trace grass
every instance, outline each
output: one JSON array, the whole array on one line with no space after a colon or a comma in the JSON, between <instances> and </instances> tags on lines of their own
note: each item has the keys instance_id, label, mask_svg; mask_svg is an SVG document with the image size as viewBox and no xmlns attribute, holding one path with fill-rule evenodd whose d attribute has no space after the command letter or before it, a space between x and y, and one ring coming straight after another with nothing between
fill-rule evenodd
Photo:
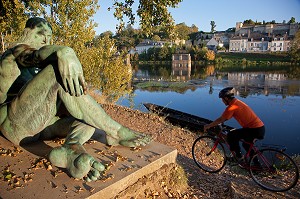
<instances>
[{"instance_id":1,"label":"grass","mask_svg":"<svg viewBox=\"0 0 300 199\"><path fill-rule=\"evenodd\" d=\"M180 88L184 88L190 85L189 84L188 82L164 82L160 81L162 82L154 81L146 81L148 82L143 82L135 84L135 87L140 89L152 87L169 88L174 88L172 89L176 88L178 89Z\"/></svg>"},{"instance_id":2,"label":"grass","mask_svg":"<svg viewBox=\"0 0 300 199\"><path fill-rule=\"evenodd\" d=\"M218 52L217 57L221 57L222 59L239 60L245 59L249 61L257 61L257 62L261 61L280 62L290 62L291 58L290 57L287 53L219 53Z\"/></svg>"},{"instance_id":3,"label":"grass","mask_svg":"<svg viewBox=\"0 0 300 199\"><path fill-rule=\"evenodd\" d=\"M181 166L177 165L170 171L169 178L169 184L177 189L183 189L188 186L188 179L186 174L184 170Z\"/></svg>"}]
</instances>

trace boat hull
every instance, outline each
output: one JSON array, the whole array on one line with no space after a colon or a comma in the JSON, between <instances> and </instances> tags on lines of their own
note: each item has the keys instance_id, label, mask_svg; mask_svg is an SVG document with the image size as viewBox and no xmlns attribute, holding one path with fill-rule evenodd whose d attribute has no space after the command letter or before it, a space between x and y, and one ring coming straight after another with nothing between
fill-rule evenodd
<instances>
[{"instance_id":1,"label":"boat hull","mask_svg":"<svg viewBox=\"0 0 300 199\"><path fill-rule=\"evenodd\" d=\"M211 120L180 111L173 109L165 107L150 103L144 103L143 105L151 112L152 112L162 117L163 117L173 125L177 125L183 128L187 128L192 131L203 131L203 126L212 122ZM233 129L232 127L225 125L222 126L229 130ZM216 128L212 131L217 131L218 129Z\"/></svg>"}]
</instances>

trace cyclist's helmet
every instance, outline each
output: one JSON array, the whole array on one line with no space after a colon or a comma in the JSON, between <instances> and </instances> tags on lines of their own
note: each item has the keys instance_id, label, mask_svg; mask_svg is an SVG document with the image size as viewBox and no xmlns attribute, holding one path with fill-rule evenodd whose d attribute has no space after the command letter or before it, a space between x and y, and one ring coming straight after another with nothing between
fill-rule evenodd
<instances>
[{"instance_id":1,"label":"cyclist's helmet","mask_svg":"<svg viewBox=\"0 0 300 199\"><path fill-rule=\"evenodd\" d=\"M219 98L223 98L225 97L232 98L234 97L234 93L235 89L232 87L227 87L223 89L219 92Z\"/></svg>"}]
</instances>

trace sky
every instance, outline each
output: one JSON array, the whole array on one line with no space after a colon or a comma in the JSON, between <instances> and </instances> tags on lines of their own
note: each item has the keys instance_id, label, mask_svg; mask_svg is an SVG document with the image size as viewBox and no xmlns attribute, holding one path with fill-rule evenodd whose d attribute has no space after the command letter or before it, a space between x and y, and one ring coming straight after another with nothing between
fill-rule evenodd
<instances>
[{"instance_id":1,"label":"sky","mask_svg":"<svg viewBox=\"0 0 300 199\"><path fill-rule=\"evenodd\" d=\"M267 22L274 20L278 23L282 23L284 19L287 23L293 16L296 20L296 22L300 22L300 0L251 0L247 1L235 0L184 0L178 4L177 8L171 8L169 9L175 21L175 24L184 23L188 26L196 25L198 27L199 31L210 32L211 28L210 22L214 21L216 26L215 30L219 31L223 31L236 26L236 22L242 22L245 20L249 19L260 22L266 21ZM113 0L99 0L100 8L94 16L94 21L99 25L95 29L97 35L98 35L106 31L111 31L115 33L117 21L113 15L113 10L109 11L106 9L113 5ZM135 28L139 28L138 21L133 27ZM136 4L134 8L138 8Z\"/></svg>"}]
</instances>

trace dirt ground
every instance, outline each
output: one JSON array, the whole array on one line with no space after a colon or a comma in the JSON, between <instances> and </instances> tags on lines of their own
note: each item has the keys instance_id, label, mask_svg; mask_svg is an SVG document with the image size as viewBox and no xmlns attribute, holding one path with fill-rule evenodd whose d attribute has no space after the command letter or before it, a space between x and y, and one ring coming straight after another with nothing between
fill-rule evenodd
<instances>
[{"instance_id":1,"label":"dirt ground","mask_svg":"<svg viewBox=\"0 0 300 199\"><path fill-rule=\"evenodd\" d=\"M211 174L204 172L197 167L193 160L191 150L193 142L200 134L196 132L190 132L189 130L174 126L167 122L163 118L151 113L144 113L140 111L130 109L125 107L113 105L103 105L103 107L110 116L117 121L127 127L140 132L151 135L155 141L176 148L178 151L177 163L173 165L166 165L158 171L141 179L136 183L119 194L117 198L206 198L264 198L268 199L279 198L300 198L300 183L298 182L295 188L283 193L275 193L264 190L254 183L248 173L248 172L236 166L227 166L220 172L215 174Z\"/></svg>"}]
</instances>

